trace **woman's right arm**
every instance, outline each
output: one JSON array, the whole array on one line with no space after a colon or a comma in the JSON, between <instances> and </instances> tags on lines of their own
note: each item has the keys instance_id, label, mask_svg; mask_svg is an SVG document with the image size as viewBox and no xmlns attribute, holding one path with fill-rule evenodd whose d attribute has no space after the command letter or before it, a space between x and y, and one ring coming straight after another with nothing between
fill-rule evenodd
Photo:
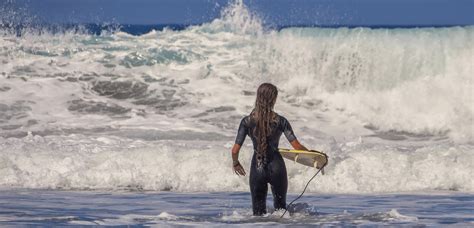
<instances>
[{"instance_id":1,"label":"woman's right arm","mask_svg":"<svg viewBox=\"0 0 474 228\"><path fill-rule=\"evenodd\" d=\"M304 146L296 139L290 142L290 143L295 150L303 150L308 151L308 149Z\"/></svg>"},{"instance_id":2,"label":"woman's right arm","mask_svg":"<svg viewBox=\"0 0 474 228\"><path fill-rule=\"evenodd\" d=\"M283 132L290 143L295 150L304 150L308 151L308 149L299 142L296 137L290 124L286 118L282 117L281 118L282 122L281 123Z\"/></svg>"}]
</instances>

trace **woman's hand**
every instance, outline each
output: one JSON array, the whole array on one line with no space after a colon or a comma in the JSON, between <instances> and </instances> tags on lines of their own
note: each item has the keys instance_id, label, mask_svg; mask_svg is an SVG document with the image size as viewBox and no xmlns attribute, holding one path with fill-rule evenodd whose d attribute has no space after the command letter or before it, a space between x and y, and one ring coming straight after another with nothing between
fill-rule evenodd
<instances>
[{"instance_id":1,"label":"woman's hand","mask_svg":"<svg viewBox=\"0 0 474 228\"><path fill-rule=\"evenodd\" d=\"M239 150L240 152L241 145L235 143L232 149L232 155L233 165L233 169L236 174L240 176L245 176L246 174L244 169L238 160Z\"/></svg>"},{"instance_id":2,"label":"woman's hand","mask_svg":"<svg viewBox=\"0 0 474 228\"><path fill-rule=\"evenodd\" d=\"M233 169L236 174L236 175L241 176L245 176L246 174L244 168L242 166L239 161L234 161L233 164Z\"/></svg>"}]
</instances>

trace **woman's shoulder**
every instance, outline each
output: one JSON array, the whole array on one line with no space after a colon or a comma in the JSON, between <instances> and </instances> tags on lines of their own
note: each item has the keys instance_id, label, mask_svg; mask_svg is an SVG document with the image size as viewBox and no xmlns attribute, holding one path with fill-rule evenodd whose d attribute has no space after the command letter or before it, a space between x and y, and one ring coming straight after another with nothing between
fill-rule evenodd
<instances>
[{"instance_id":1,"label":"woman's shoulder","mask_svg":"<svg viewBox=\"0 0 474 228\"><path fill-rule=\"evenodd\" d=\"M277 113L275 113L276 117L276 121L281 124L287 123L288 121L284 116Z\"/></svg>"},{"instance_id":2,"label":"woman's shoulder","mask_svg":"<svg viewBox=\"0 0 474 228\"><path fill-rule=\"evenodd\" d=\"M248 115L244 116L241 120L241 124L245 124L243 125L248 126L251 120L251 119L250 115Z\"/></svg>"},{"instance_id":3,"label":"woman's shoulder","mask_svg":"<svg viewBox=\"0 0 474 228\"><path fill-rule=\"evenodd\" d=\"M275 112L274 115L275 113L275 118L279 120L283 119L287 119L282 115L280 115L280 114Z\"/></svg>"}]
</instances>

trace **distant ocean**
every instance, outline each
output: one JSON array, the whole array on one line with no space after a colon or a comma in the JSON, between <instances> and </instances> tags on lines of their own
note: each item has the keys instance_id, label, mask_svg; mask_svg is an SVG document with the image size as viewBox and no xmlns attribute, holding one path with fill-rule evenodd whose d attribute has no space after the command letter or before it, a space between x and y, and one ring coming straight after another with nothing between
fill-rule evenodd
<instances>
[{"instance_id":1,"label":"distant ocean","mask_svg":"<svg viewBox=\"0 0 474 228\"><path fill-rule=\"evenodd\" d=\"M244 225L336 225L377 226L381 225L440 226L451 224L462 226L474 226L474 180L474 93L474 26L434 26L425 27L375 26L369 27L296 25L292 26L267 26L243 4L237 2L224 9L221 17L207 23L192 25L65 25L1 24L0 37L0 225ZM280 220L278 211L262 218L251 216L248 179L236 176L231 169L230 151L240 119L252 110L256 89L261 82L273 82L280 90L275 110L289 119L298 138L307 147L324 151L330 158L326 173L313 181L296 209ZM316 170L287 161L290 201L299 193ZM252 152L251 141L247 138L241 153L241 161L248 170ZM282 138L281 147L291 146ZM272 211L271 194L267 206Z\"/></svg>"},{"instance_id":2,"label":"distant ocean","mask_svg":"<svg viewBox=\"0 0 474 228\"><path fill-rule=\"evenodd\" d=\"M55 24L42 24L0 24L0 30L13 32L20 36L26 32L35 32L42 33L47 32L55 34L71 31L76 31L87 34L96 35L100 35L104 33L124 32L125 33L136 36L144 35L153 31L162 31L165 29L176 31L181 31L194 26L198 26L201 24L129 24L107 23L77 23ZM454 25L433 24L431 25L379 25L375 24L362 26L358 25L343 24L339 25L300 24L290 25L285 24L283 25L263 25L262 28L267 31L279 31L290 28L331 28L335 29L340 28L351 28L390 29L406 29L429 28L438 28L461 27ZM468 26L460 26L463 27L470 27Z\"/></svg>"}]
</instances>

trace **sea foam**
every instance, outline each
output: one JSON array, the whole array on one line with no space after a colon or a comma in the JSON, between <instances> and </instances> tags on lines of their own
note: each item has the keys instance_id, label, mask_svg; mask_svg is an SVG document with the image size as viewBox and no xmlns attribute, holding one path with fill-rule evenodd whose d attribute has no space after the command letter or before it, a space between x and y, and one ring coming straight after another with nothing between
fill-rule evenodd
<instances>
[{"instance_id":1,"label":"sea foam","mask_svg":"<svg viewBox=\"0 0 474 228\"><path fill-rule=\"evenodd\" d=\"M348 28L287 28L279 31L265 29L258 17L238 1L224 11L221 17L211 22L177 31L166 29L135 36L118 31L94 35L82 31L48 32L25 32L21 36L4 30L0 38L0 187L87 189L133 189L187 191L248 191L247 179L235 177L230 169L230 151L240 119L252 110L257 86L264 81L276 84L280 91L275 110L289 119L299 140L310 148L322 150L331 158L326 174L308 189L314 192L374 192L444 190L474 191L473 182L470 177L474 168L473 154L474 70L474 27L392 29ZM300 191L315 170L296 165L288 161L290 191ZM241 154L241 161L248 166L252 152L248 139ZM284 148L290 146L282 139Z\"/></svg>"}]
</instances>

